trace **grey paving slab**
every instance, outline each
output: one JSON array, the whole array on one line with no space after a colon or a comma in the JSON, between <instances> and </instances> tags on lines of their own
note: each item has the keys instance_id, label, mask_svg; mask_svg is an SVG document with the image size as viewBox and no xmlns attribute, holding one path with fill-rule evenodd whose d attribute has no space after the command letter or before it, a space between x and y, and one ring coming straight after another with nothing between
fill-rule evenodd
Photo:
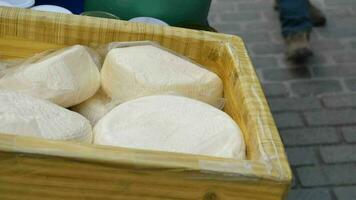
<instances>
[{"instance_id":1,"label":"grey paving slab","mask_svg":"<svg viewBox=\"0 0 356 200\"><path fill-rule=\"evenodd\" d=\"M325 12L329 22L326 27L313 29L310 43L315 55L306 65L300 66L289 63L284 57L285 45L280 33L278 15L273 8L274 0L213 0L210 16L210 22L213 27L217 27L219 31L239 35L244 40L252 61L258 73L285 145L286 149L295 177L293 184L293 189L288 196L288 200L351 200L356 199L356 162L355 158L356 132L356 0L311 0Z\"/></svg>"}]
</instances>

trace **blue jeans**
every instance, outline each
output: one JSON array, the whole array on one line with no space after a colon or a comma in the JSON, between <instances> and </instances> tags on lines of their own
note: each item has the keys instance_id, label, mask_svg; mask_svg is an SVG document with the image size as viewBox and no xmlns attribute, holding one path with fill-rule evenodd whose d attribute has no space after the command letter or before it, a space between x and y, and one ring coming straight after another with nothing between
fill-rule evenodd
<instances>
[{"instance_id":1,"label":"blue jeans","mask_svg":"<svg viewBox=\"0 0 356 200\"><path fill-rule=\"evenodd\" d=\"M282 34L285 38L286 37L291 34L293 34L299 32L307 32L311 31L312 27L312 24L310 20L308 0L279 0L280 4L279 3L280 13L280 18L282 29Z\"/></svg>"}]
</instances>

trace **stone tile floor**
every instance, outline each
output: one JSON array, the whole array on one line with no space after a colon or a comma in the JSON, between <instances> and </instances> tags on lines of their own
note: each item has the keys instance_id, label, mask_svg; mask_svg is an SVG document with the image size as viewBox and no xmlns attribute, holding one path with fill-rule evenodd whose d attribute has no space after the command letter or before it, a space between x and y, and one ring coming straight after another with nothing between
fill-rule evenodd
<instances>
[{"instance_id":1,"label":"stone tile floor","mask_svg":"<svg viewBox=\"0 0 356 200\"><path fill-rule=\"evenodd\" d=\"M251 58L262 83L286 148L295 177L293 185L288 200L356 200L356 0L312 0L327 14L328 22L327 27L314 29L311 38L311 43L315 53L314 57L306 66L297 66L287 62L284 57L285 46L281 36L278 15L273 9L273 0L213 0L209 18L210 24L221 32L238 35L245 41Z\"/></svg>"}]
</instances>

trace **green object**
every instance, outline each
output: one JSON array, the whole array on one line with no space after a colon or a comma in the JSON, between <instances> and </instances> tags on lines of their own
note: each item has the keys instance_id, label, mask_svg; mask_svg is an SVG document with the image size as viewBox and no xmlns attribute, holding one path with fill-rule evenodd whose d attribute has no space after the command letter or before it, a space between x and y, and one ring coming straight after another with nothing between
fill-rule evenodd
<instances>
[{"instance_id":1,"label":"green object","mask_svg":"<svg viewBox=\"0 0 356 200\"><path fill-rule=\"evenodd\" d=\"M179 27L191 29L201 30L213 32L219 32L216 29L208 25L193 24L185 23L181 23L183 24L176 25Z\"/></svg>"},{"instance_id":2,"label":"green object","mask_svg":"<svg viewBox=\"0 0 356 200\"><path fill-rule=\"evenodd\" d=\"M117 16L122 19L127 20L135 17L139 17L143 16L156 18L166 22L170 25L195 24L203 26L208 26L207 18L211 2L211 0L104 0L85 0L84 9L86 11L103 11L111 13Z\"/></svg>"},{"instance_id":3,"label":"green object","mask_svg":"<svg viewBox=\"0 0 356 200\"><path fill-rule=\"evenodd\" d=\"M90 16L103 18L116 19L120 19L120 18L110 13L102 11L87 11L82 13L79 15Z\"/></svg>"}]
</instances>

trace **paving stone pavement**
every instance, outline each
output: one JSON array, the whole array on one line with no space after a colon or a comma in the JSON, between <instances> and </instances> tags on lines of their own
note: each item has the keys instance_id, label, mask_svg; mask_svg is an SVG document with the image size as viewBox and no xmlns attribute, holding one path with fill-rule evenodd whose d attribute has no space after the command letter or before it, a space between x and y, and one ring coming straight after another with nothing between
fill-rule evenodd
<instances>
[{"instance_id":1,"label":"paving stone pavement","mask_svg":"<svg viewBox=\"0 0 356 200\"><path fill-rule=\"evenodd\" d=\"M211 25L223 33L235 34L243 38L263 86L285 146L295 176L293 187L287 200L356 200L356 43L356 0L312 0L326 13L328 20L327 26L323 28L315 28L311 36L311 44L315 54L314 58L305 66L296 66L286 61L284 55L285 46L280 33L280 26L277 13L273 9L273 0L213 0L209 20Z\"/></svg>"}]
</instances>

